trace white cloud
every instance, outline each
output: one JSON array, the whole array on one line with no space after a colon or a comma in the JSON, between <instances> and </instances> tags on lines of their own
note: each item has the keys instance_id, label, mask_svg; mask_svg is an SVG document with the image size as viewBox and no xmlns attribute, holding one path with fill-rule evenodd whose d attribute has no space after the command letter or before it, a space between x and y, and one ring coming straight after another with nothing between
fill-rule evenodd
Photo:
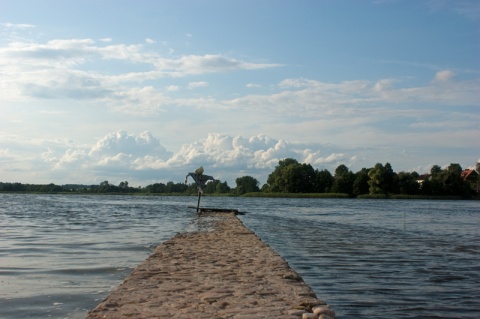
<instances>
[{"instance_id":1,"label":"white cloud","mask_svg":"<svg viewBox=\"0 0 480 319\"><path fill-rule=\"evenodd\" d=\"M437 103L441 105L477 105L480 92L480 80L476 79L459 81L454 79L454 73L450 71L443 71L435 74L434 81L421 86L405 86L404 82L398 79L382 79L373 83L365 80L347 81L336 83L328 83L303 78L295 79L286 79L277 84L282 91L269 95L249 95L226 102L233 107L255 107L259 109L308 117L312 117L337 114L344 116L353 111L359 115L375 117L380 112L382 116L397 116L400 112L411 111L410 105L415 105L429 103ZM385 109L392 105L398 105L397 107ZM414 112L423 112L419 108Z\"/></svg>"},{"instance_id":2,"label":"white cloud","mask_svg":"<svg viewBox=\"0 0 480 319\"><path fill-rule=\"evenodd\" d=\"M172 181L181 183L186 173L201 165L205 167L206 173L227 182L233 187L236 178L246 175L250 175L256 178L263 184L280 160L291 157L302 163L308 163L317 169L327 169L333 173L337 166L343 163L355 171L363 167L371 167L378 162L391 162L396 171L417 168L418 162L407 168L396 168L395 156L410 157L414 156L400 150L395 151L390 147L372 147L368 149L342 149L333 145L327 145L319 143L301 143L272 138L263 134L246 137L215 133L210 133L205 137L183 145L179 150L172 152L165 149L157 138L150 133L129 134L122 130L102 137L93 145L77 145L67 140L38 140L30 142L29 149L38 151L38 155L29 152L26 157L18 140L13 140L7 144L4 136L0 141L4 146L0 151L0 161L4 164L0 168L4 181L8 181L10 175L15 172L17 177L25 175L29 180L14 180L31 183L53 182L57 184L68 183L81 183L85 184L96 183L107 180L115 184L127 180L133 185L145 186L152 183ZM454 140L464 138L466 133L454 133L454 137L445 143L450 143ZM449 137L435 135L428 138L433 142L437 139L444 139ZM411 140L418 140L420 136L411 133ZM449 163L435 162L441 165ZM32 170L36 172L36 176L32 175ZM395 143L393 136L389 138Z\"/></svg>"},{"instance_id":3,"label":"white cloud","mask_svg":"<svg viewBox=\"0 0 480 319\"><path fill-rule=\"evenodd\" d=\"M136 135L121 131L107 134L93 145L75 146L71 142L59 141L55 143L38 142L46 147L35 160L31 159L31 167L40 167L51 176L56 176L60 179L54 183L91 183L106 180L117 183L123 180L128 180L145 186L149 183L172 180L180 182L187 172L202 164L207 172L232 184L235 179L246 174L254 176L264 183L268 174L272 172L279 160L289 157L314 165L334 164L341 160L346 160L345 156L332 153L321 156L323 146L319 144L302 144L274 139L265 135L246 137L209 133L207 137L184 145L175 153L166 150L151 133L146 132ZM0 158L21 158L21 154L13 154L5 149L0 152Z\"/></svg>"},{"instance_id":4,"label":"white cloud","mask_svg":"<svg viewBox=\"0 0 480 319\"><path fill-rule=\"evenodd\" d=\"M146 43L151 44L156 43L156 41L150 38L146 38L145 41Z\"/></svg>"},{"instance_id":5,"label":"white cloud","mask_svg":"<svg viewBox=\"0 0 480 319\"><path fill-rule=\"evenodd\" d=\"M160 43L161 51L155 51L148 37L141 44L113 43L112 38L88 39L56 39L46 42L18 39L0 47L0 112L2 119L0 130L0 157L12 170L1 169L2 174L22 169L28 174L41 174L53 169L71 180L95 179L136 178L143 185L150 180L174 178L197 165L205 165L227 179L247 173L263 178L282 158L291 157L331 169L341 162L353 166L364 160L369 166L386 154L385 148L436 147L457 155L453 146L471 149L475 147L479 118L473 110L477 108L480 84L478 73L434 67L427 81L420 83L412 81L413 76L329 82L304 77L294 78L285 71L285 76L274 78L274 83L257 85L259 72L244 72L226 89L228 80L238 74L222 77L223 73L244 70L256 70L283 66L275 63L256 63L221 54L210 53L177 55L167 54L167 43ZM173 150L169 151L151 134L130 135L125 132L114 132L120 128L132 130L139 127L160 134ZM69 142L54 141L53 134L74 139L82 131L87 132L79 145ZM358 152L355 147L367 144L375 149L371 154ZM327 147L317 141L327 141L347 148ZM34 26L8 25L3 28L27 29ZM113 131L92 145L92 136L98 136ZM16 139L1 137L6 132L19 134ZM198 139L211 130L222 133ZM37 140L28 135L31 127L32 135L42 132ZM203 89L178 92L182 88L199 88ZM265 76L278 76L278 72L271 72ZM280 136L278 140L267 136Z\"/></svg>"},{"instance_id":6,"label":"white cloud","mask_svg":"<svg viewBox=\"0 0 480 319\"><path fill-rule=\"evenodd\" d=\"M166 90L171 92L176 91L177 91L181 88L180 87L175 85L171 85L167 87Z\"/></svg>"},{"instance_id":7,"label":"white cloud","mask_svg":"<svg viewBox=\"0 0 480 319\"><path fill-rule=\"evenodd\" d=\"M6 46L0 48L0 66L2 70L0 77L0 89L7 93L0 97L4 100L14 100L34 98L67 99L101 99L115 96L115 100L124 94L137 83L162 79L166 77L181 77L211 73L220 73L238 70L252 70L280 66L276 64L260 64L243 61L220 55L188 55L175 58L165 58L158 52L146 50L143 45L109 44L111 38L106 38L97 43L91 39L59 39L51 40L45 43L38 43L30 41L17 41L11 42ZM116 71L110 72L101 71L92 66L100 62L104 65L111 65L110 69ZM114 67L117 61L127 62L120 68ZM205 86L207 82L198 82L197 86ZM125 70L125 64L130 66Z\"/></svg>"},{"instance_id":8,"label":"white cloud","mask_svg":"<svg viewBox=\"0 0 480 319\"><path fill-rule=\"evenodd\" d=\"M30 24L23 24L5 23L1 23L0 25L4 27L4 28L11 29L27 29L34 28L37 26Z\"/></svg>"},{"instance_id":9,"label":"white cloud","mask_svg":"<svg viewBox=\"0 0 480 319\"><path fill-rule=\"evenodd\" d=\"M171 73L174 76L179 76L200 74L232 71L237 70L251 70L275 67L279 67L279 64L266 64L252 63L230 58L221 55L209 54L204 55L191 55L183 56L177 59L165 59L163 58L152 60L152 64L159 70L172 70Z\"/></svg>"},{"instance_id":10,"label":"white cloud","mask_svg":"<svg viewBox=\"0 0 480 319\"><path fill-rule=\"evenodd\" d=\"M450 70L444 70L436 73L434 79L435 81L442 82L448 81L454 77L456 73Z\"/></svg>"},{"instance_id":11,"label":"white cloud","mask_svg":"<svg viewBox=\"0 0 480 319\"><path fill-rule=\"evenodd\" d=\"M199 88L208 87L208 82L202 81L198 81L196 82L189 82L188 85L188 89L192 89Z\"/></svg>"},{"instance_id":12,"label":"white cloud","mask_svg":"<svg viewBox=\"0 0 480 319\"><path fill-rule=\"evenodd\" d=\"M164 159L165 159L172 155L160 143L150 132L144 132L139 135L130 135L125 131L117 131L119 132L109 134L98 141L89 151L88 155L97 157L111 155L116 156L119 154L127 154L136 157L149 155Z\"/></svg>"},{"instance_id":13,"label":"white cloud","mask_svg":"<svg viewBox=\"0 0 480 319\"><path fill-rule=\"evenodd\" d=\"M52 40L42 44L31 42L12 42L9 46L0 48L0 63L3 72L0 78L0 89L6 93L1 99L12 100L23 98L76 99L103 100L108 104L133 112L137 111L142 114L147 110L153 111L161 109L166 103L196 105L198 101L172 100L151 88L147 99L135 98L134 92L146 93L146 87L131 87L131 83L164 78L246 69L266 68L280 66L276 64L258 64L246 62L219 55L187 55L175 59L162 57L158 52L145 51L142 45L99 45L90 39L68 39L66 40ZM475 79L459 81L454 79L455 73L449 70L436 72L432 82L423 86L411 87L402 86L403 81L395 79L381 79L373 83L369 81L359 80L329 83L303 78L290 78L279 82L278 87L281 91L270 95L249 95L230 100L208 100L204 107L237 108L247 109L254 107L281 113L294 113L306 116L318 116L320 112L341 112L334 107L368 105L372 106L382 103L408 103L416 101L457 105L475 105L479 91L479 81ZM137 64L150 65L153 69L147 71L125 72L118 74L103 74L93 70L80 70L88 60L97 60L122 60ZM189 87L206 87L209 83L202 81L190 82ZM175 90L178 86L169 86L167 92ZM259 87L250 82L247 87Z\"/></svg>"},{"instance_id":14,"label":"white cloud","mask_svg":"<svg viewBox=\"0 0 480 319\"><path fill-rule=\"evenodd\" d=\"M383 79L376 82L373 87L373 91L377 93L381 94L388 90L390 90L395 82L393 79Z\"/></svg>"}]
</instances>

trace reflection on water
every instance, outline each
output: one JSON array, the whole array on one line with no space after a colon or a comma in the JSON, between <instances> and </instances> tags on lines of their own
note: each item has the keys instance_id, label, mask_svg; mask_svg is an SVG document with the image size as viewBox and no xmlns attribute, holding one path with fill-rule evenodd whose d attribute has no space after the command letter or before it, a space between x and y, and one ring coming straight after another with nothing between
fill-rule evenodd
<instances>
[{"instance_id":1,"label":"reflection on water","mask_svg":"<svg viewBox=\"0 0 480 319\"><path fill-rule=\"evenodd\" d=\"M239 218L284 257L314 290L316 294L334 307L340 318L476 318L479 310L480 290L480 203L473 201L405 201L322 199L276 199L204 197L202 204L211 207L235 208L249 213ZM165 197L48 195L0 195L1 204L0 211L0 318L82 318L131 272L132 268L145 259L157 245L181 231L207 231L211 224L205 220L195 218L195 213L186 206L196 204L196 198Z\"/></svg>"}]
</instances>

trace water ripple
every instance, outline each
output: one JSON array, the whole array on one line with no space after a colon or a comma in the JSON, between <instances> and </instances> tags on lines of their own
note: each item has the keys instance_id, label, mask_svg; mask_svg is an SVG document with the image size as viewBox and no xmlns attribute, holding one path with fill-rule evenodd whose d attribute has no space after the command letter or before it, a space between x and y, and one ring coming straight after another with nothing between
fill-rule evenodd
<instances>
[{"instance_id":1,"label":"water ripple","mask_svg":"<svg viewBox=\"0 0 480 319\"><path fill-rule=\"evenodd\" d=\"M233 208L249 212L240 219L285 258L294 269L298 271L319 297L334 307L339 318L477 318L480 307L480 203L476 201L404 201L325 199L277 199L204 197L203 202L208 207ZM208 230L211 223L194 219L195 214L186 206L196 204L196 198L173 197L29 195L0 194L1 205L0 250L0 318L82 318L131 272L132 268L145 259L157 245L181 231Z\"/></svg>"}]
</instances>

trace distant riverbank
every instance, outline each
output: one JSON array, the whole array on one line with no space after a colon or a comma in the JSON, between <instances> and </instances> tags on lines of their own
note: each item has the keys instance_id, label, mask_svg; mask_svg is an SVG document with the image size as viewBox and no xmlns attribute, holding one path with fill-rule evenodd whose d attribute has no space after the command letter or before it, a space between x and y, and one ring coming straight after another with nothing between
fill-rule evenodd
<instances>
[{"instance_id":1,"label":"distant riverbank","mask_svg":"<svg viewBox=\"0 0 480 319\"><path fill-rule=\"evenodd\" d=\"M246 197L269 198L313 198L346 199L350 198L365 199L386 199L409 200L480 200L480 196L473 197L466 199L459 196L430 196L424 195L384 194L367 194L355 196L351 196L345 193L278 193L252 192L241 195L233 194L225 194L221 193L217 194L204 194L203 197ZM40 194L52 195L56 194L61 195L83 195L87 196L91 195L95 196L102 195L135 196L163 196L167 197L172 196L189 197L198 195L194 193L120 193L116 192L94 193L72 192L30 192L20 191L16 192L8 191L0 191L0 194L33 194L42 195Z\"/></svg>"},{"instance_id":2,"label":"distant riverbank","mask_svg":"<svg viewBox=\"0 0 480 319\"><path fill-rule=\"evenodd\" d=\"M368 194L364 195L360 195L352 197L347 194L343 193L266 193L261 192L257 193L248 193L241 196L244 197L254 197L277 198L340 198L344 199L346 198L369 199L390 199L413 200L459 200L464 199L460 196L436 196L414 195L390 194L389 195L379 194L370 195ZM480 197L475 197L470 199L475 199L479 200Z\"/></svg>"}]
</instances>

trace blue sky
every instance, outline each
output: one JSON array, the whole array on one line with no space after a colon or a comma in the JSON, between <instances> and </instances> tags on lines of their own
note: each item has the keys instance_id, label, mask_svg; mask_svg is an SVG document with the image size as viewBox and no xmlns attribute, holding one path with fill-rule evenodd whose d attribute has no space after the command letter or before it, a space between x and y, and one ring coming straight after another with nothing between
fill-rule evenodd
<instances>
[{"instance_id":1,"label":"blue sky","mask_svg":"<svg viewBox=\"0 0 480 319\"><path fill-rule=\"evenodd\" d=\"M130 185L145 186L153 182L182 181L186 173L203 164L206 173L235 186L234 179L248 174L255 177L263 184L280 160L287 157L333 172L338 165L345 164L354 172L377 163L390 163L395 171L428 172L433 164L443 166L457 162L464 168L474 167L480 157L480 1L421 0L415 1L376 0L368 1L274 1L224 0L172 1L146 0L136 1L0 0L0 182L98 184L106 180L113 184L128 180Z\"/></svg>"}]
</instances>

